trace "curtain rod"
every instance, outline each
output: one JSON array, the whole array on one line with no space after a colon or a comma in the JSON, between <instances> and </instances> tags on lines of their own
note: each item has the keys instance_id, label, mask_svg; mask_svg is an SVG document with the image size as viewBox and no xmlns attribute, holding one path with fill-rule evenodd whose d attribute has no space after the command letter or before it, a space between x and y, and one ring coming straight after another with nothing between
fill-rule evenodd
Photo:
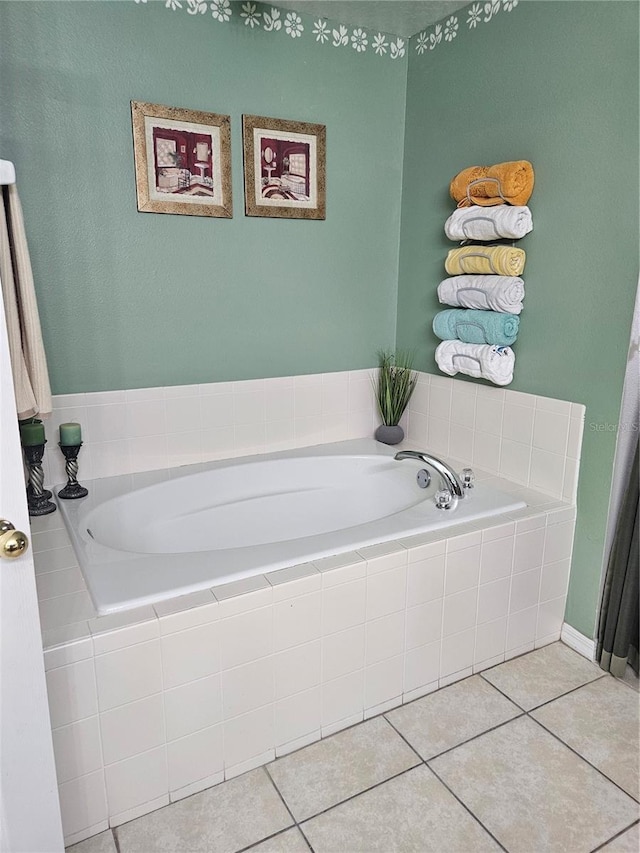
<instances>
[{"instance_id":1,"label":"curtain rod","mask_svg":"<svg viewBox=\"0 0 640 853\"><path fill-rule=\"evenodd\" d=\"M14 164L11 161L0 159L0 185L4 185L15 184L16 180L16 176Z\"/></svg>"}]
</instances>

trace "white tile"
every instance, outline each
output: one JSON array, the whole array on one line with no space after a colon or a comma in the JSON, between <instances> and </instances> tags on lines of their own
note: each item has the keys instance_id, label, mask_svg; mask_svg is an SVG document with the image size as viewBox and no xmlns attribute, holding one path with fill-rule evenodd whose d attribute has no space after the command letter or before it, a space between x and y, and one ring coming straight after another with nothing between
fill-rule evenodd
<instances>
[{"instance_id":1,"label":"white tile","mask_svg":"<svg viewBox=\"0 0 640 853\"><path fill-rule=\"evenodd\" d=\"M221 652L221 669L231 668L254 660L263 656L271 654L273 650L273 612L271 607L264 607L258 610L254 610L224 619L220 622Z\"/></svg>"},{"instance_id":2,"label":"white tile","mask_svg":"<svg viewBox=\"0 0 640 853\"><path fill-rule=\"evenodd\" d=\"M247 713L274 701L274 665L272 657L266 657L257 661L223 672L221 677L223 704L223 718L227 720Z\"/></svg>"},{"instance_id":3,"label":"white tile","mask_svg":"<svg viewBox=\"0 0 640 853\"><path fill-rule=\"evenodd\" d=\"M199 731L167 745L168 781L170 792L180 790L199 780L213 776L222 776L224 766L223 745L223 725L218 725Z\"/></svg>"},{"instance_id":4,"label":"white tile","mask_svg":"<svg viewBox=\"0 0 640 853\"><path fill-rule=\"evenodd\" d=\"M125 407L125 432L124 437L132 438L162 435L166 434L165 405L161 398L142 401L128 401Z\"/></svg>"},{"instance_id":5,"label":"white tile","mask_svg":"<svg viewBox=\"0 0 640 853\"><path fill-rule=\"evenodd\" d=\"M100 726L105 766L162 745L165 741L164 711L161 693L99 714L100 716Z\"/></svg>"},{"instance_id":6,"label":"white tile","mask_svg":"<svg viewBox=\"0 0 640 853\"><path fill-rule=\"evenodd\" d=\"M264 389L255 389L257 390L234 391L234 420L236 425L263 423L266 418Z\"/></svg>"},{"instance_id":7,"label":"white tile","mask_svg":"<svg viewBox=\"0 0 640 853\"><path fill-rule=\"evenodd\" d=\"M482 544L481 555L480 583L485 583L489 582L510 576L513 566L514 538L513 535L502 539L491 540Z\"/></svg>"},{"instance_id":8,"label":"white tile","mask_svg":"<svg viewBox=\"0 0 640 853\"><path fill-rule=\"evenodd\" d=\"M566 595L571 565L571 559L566 559L551 563L545 562L542 568L542 573L540 589L540 600L543 602Z\"/></svg>"},{"instance_id":9,"label":"white tile","mask_svg":"<svg viewBox=\"0 0 640 853\"><path fill-rule=\"evenodd\" d=\"M412 412L427 414L429 407L429 382L425 380L421 375L419 377L410 401L409 407Z\"/></svg>"},{"instance_id":10,"label":"white tile","mask_svg":"<svg viewBox=\"0 0 640 853\"><path fill-rule=\"evenodd\" d=\"M409 413L409 420L407 438L411 441L423 445L428 445L428 426L429 420L427 415L422 413L411 410Z\"/></svg>"},{"instance_id":11,"label":"white tile","mask_svg":"<svg viewBox=\"0 0 640 853\"><path fill-rule=\"evenodd\" d=\"M541 567L530 571L514 574L511 580L511 593L510 598L509 613L514 613L535 606L538 602L541 572Z\"/></svg>"},{"instance_id":12,"label":"white tile","mask_svg":"<svg viewBox=\"0 0 640 853\"><path fill-rule=\"evenodd\" d=\"M533 646L533 642L535 637L538 607L532 607L528 609L520 611L509 616L507 623L507 637L506 648L507 652L527 646Z\"/></svg>"},{"instance_id":13,"label":"white tile","mask_svg":"<svg viewBox=\"0 0 640 853\"><path fill-rule=\"evenodd\" d=\"M478 592L477 587L445 597L443 604L442 633L443 637L448 637L473 627L476 619Z\"/></svg>"},{"instance_id":14,"label":"white tile","mask_svg":"<svg viewBox=\"0 0 640 853\"><path fill-rule=\"evenodd\" d=\"M501 443L500 475L520 483L529 483L529 477L531 450L530 446L516 442L504 438Z\"/></svg>"},{"instance_id":15,"label":"white tile","mask_svg":"<svg viewBox=\"0 0 640 853\"><path fill-rule=\"evenodd\" d=\"M44 530L41 532L33 532L31 542L34 555L42 552L65 547L71 543L66 528L58 528L53 530Z\"/></svg>"},{"instance_id":16,"label":"white tile","mask_svg":"<svg viewBox=\"0 0 640 853\"><path fill-rule=\"evenodd\" d=\"M167 458L169 467L176 467L198 463L202 460L202 456L200 438L201 434L199 430L192 430L183 432L169 433L167 436Z\"/></svg>"},{"instance_id":17,"label":"white tile","mask_svg":"<svg viewBox=\"0 0 640 853\"><path fill-rule=\"evenodd\" d=\"M492 622L485 623L477 626L476 633L476 640L474 656L474 664L492 660L496 657L504 654L506 641L507 621L507 617L503 617Z\"/></svg>"},{"instance_id":18,"label":"white tile","mask_svg":"<svg viewBox=\"0 0 640 853\"><path fill-rule=\"evenodd\" d=\"M280 422L292 424L294 416L294 398L293 385L286 387L274 388L267 390L265 400L265 417L268 422Z\"/></svg>"},{"instance_id":19,"label":"white tile","mask_svg":"<svg viewBox=\"0 0 640 853\"><path fill-rule=\"evenodd\" d=\"M445 561L445 556L445 553L416 562L411 562L411 553L408 569L407 594L407 604L410 606L441 598L444 593Z\"/></svg>"},{"instance_id":20,"label":"white tile","mask_svg":"<svg viewBox=\"0 0 640 853\"><path fill-rule=\"evenodd\" d=\"M169 796L172 803L191 796L195 794L217 785L224 781L224 771L220 771L212 775L197 780L197 781L175 790L171 790Z\"/></svg>"},{"instance_id":21,"label":"white tile","mask_svg":"<svg viewBox=\"0 0 640 853\"><path fill-rule=\"evenodd\" d=\"M66 625L91 619L95 616L95 609L87 591L83 591L60 596L39 602L40 624L43 632Z\"/></svg>"},{"instance_id":22,"label":"white tile","mask_svg":"<svg viewBox=\"0 0 640 853\"><path fill-rule=\"evenodd\" d=\"M127 407L122 403L114 403L109 405L100 405L90 406L87 410L87 428L91 443L100 442L107 442L127 438L126 427L127 423L126 418Z\"/></svg>"},{"instance_id":23,"label":"white tile","mask_svg":"<svg viewBox=\"0 0 640 853\"><path fill-rule=\"evenodd\" d=\"M409 564L444 555L446 551L447 538L433 539L432 535L439 535L439 531L434 533L420 534L399 540L400 544L407 548L408 552L408 560Z\"/></svg>"},{"instance_id":24,"label":"white tile","mask_svg":"<svg viewBox=\"0 0 640 853\"><path fill-rule=\"evenodd\" d=\"M88 622L81 622L44 632L41 640L43 640L45 671L93 657L93 646L90 634Z\"/></svg>"},{"instance_id":25,"label":"white tile","mask_svg":"<svg viewBox=\"0 0 640 853\"><path fill-rule=\"evenodd\" d=\"M512 649L507 647L504 657L505 661L515 658L534 650L535 646L535 641L530 641L520 646Z\"/></svg>"},{"instance_id":26,"label":"white tile","mask_svg":"<svg viewBox=\"0 0 640 853\"><path fill-rule=\"evenodd\" d=\"M358 553L367 561L367 573L369 575L401 567L407 565L407 550L403 547L392 541L378 544L359 549Z\"/></svg>"},{"instance_id":27,"label":"white tile","mask_svg":"<svg viewBox=\"0 0 640 853\"><path fill-rule=\"evenodd\" d=\"M536 641L542 638L547 638L553 635L556 639L560 638L564 618L566 602L566 595L545 602L541 604L538 610L538 617L536 629Z\"/></svg>"},{"instance_id":28,"label":"white tile","mask_svg":"<svg viewBox=\"0 0 640 853\"><path fill-rule=\"evenodd\" d=\"M322 685L322 716L323 736L325 736L324 727L358 715L362 718L364 707L364 669L356 672L350 673L332 681L327 682Z\"/></svg>"},{"instance_id":29,"label":"white tile","mask_svg":"<svg viewBox=\"0 0 640 853\"><path fill-rule=\"evenodd\" d=\"M278 758L296 751L321 739L322 734L320 729L319 729L292 741L285 743L276 747L275 753L277 758Z\"/></svg>"},{"instance_id":30,"label":"white tile","mask_svg":"<svg viewBox=\"0 0 640 853\"><path fill-rule=\"evenodd\" d=\"M130 472L130 452L128 440L122 439L99 442L90 442L83 451L84 460L89 461L92 478L106 478L128 473ZM82 475L80 479L82 483Z\"/></svg>"},{"instance_id":31,"label":"white tile","mask_svg":"<svg viewBox=\"0 0 640 853\"><path fill-rule=\"evenodd\" d=\"M86 587L82 573L78 567L73 567L54 572L50 572L36 575L36 583L38 599L40 601L85 590Z\"/></svg>"},{"instance_id":32,"label":"white tile","mask_svg":"<svg viewBox=\"0 0 640 853\"><path fill-rule=\"evenodd\" d=\"M162 690L162 679L159 641L155 640L146 643L142 643L96 657L95 662L99 707L104 711L135 700L158 693Z\"/></svg>"},{"instance_id":33,"label":"white tile","mask_svg":"<svg viewBox=\"0 0 640 853\"><path fill-rule=\"evenodd\" d=\"M110 816L119 815L162 797L167 797L168 783L166 748L163 746L105 767L105 776Z\"/></svg>"},{"instance_id":34,"label":"white tile","mask_svg":"<svg viewBox=\"0 0 640 853\"><path fill-rule=\"evenodd\" d=\"M475 430L494 436L500 436L502 431L502 424L504 404L503 399L491 399L479 394L476 401L475 426Z\"/></svg>"},{"instance_id":35,"label":"white tile","mask_svg":"<svg viewBox=\"0 0 640 853\"><path fill-rule=\"evenodd\" d=\"M406 651L404 662L404 677L403 690L405 694L438 681L441 643L438 641Z\"/></svg>"},{"instance_id":36,"label":"white tile","mask_svg":"<svg viewBox=\"0 0 640 853\"><path fill-rule=\"evenodd\" d=\"M220 603L219 613L221 619L237 615L270 605L273 599L272 592L272 587L263 575L258 575L213 587L214 596Z\"/></svg>"},{"instance_id":37,"label":"white tile","mask_svg":"<svg viewBox=\"0 0 640 853\"><path fill-rule=\"evenodd\" d=\"M452 390L451 386L442 386L432 383L430 387L429 400L429 416L444 419L450 421L451 409Z\"/></svg>"},{"instance_id":38,"label":"white tile","mask_svg":"<svg viewBox=\"0 0 640 853\"><path fill-rule=\"evenodd\" d=\"M159 435L157 436L150 436L133 438L128 440L128 449L130 461L130 470L133 472L144 472L155 469L166 468L168 464L166 435Z\"/></svg>"},{"instance_id":39,"label":"white tile","mask_svg":"<svg viewBox=\"0 0 640 853\"><path fill-rule=\"evenodd\" d=\"M445 574L445 595L450 595L477 586L480 574L480 544L476 546L452 553L447 555Z\"/></svg>"},{"instance_id":40,"label":"white tile","mask_svg":"<svg viewBox=\"0 0 640 853\"><path fill-rule=\"evenodd\" d=\"M471 524L467 525L457 525L452 529L453 535L447 539L446 546L446 550L447 554L452 554L459 551L466 550L481 543L481 531L478 529L473 529Z\"/></svg>"},{"instance_id":41,"label":"white tile","mask_svg":"<svg viewBox=\"0 0 640 853\"><path fill-rule=\"evenodd\" d=\"M217 673L220 668L220 623L215 621L186 630L163 636L161 640L163 681L166 689Z\"/></svg>"},{"instance_id":42,"label":"white tile","mask_svg":"<svg viewBox=\"0 0 640 853\"><path fill-rule=\"evenodd\" d=\"M581 454L584 426L584 418L579 418L571 417L569 421L569 425L567 445L567 456L575 460L580 459Z\"/></svg>"},{"instance_id":43,"label":"white tile","mask_svg":"<svg viewBox=\"0 0 640 853\"><path fill-rule=\"evenodd\" d=\"M154 609L159 621L160 633L164 635L194 627L217 620L219 616L219 606L210 590L204 590L154 604Z\"/></svg>"},{"instance_id":44,"label":"white tile","mask_svg":"<svg viewBox=\"0 0 640 853\"><path fill-rule=\"evenodd\" d=\"M109 818L109 826L116 827L122 824L127 823L145 815L169 805L170 800L169 795L165 793L161 796L132 807L116 814L111 814Z\"/></svg>"},{"instance_id":45,"label":"white tile","mask_svg":"<svg viewBox=\"0 0 640 853\"><path fill-rule=\"evenodd\" d=\"M544 555L545 563L554 562L571 557L574 534L575 521L568 521L558 524L552 525L547 527L546 532Z\"/></svg>"},{"instance_id":46,"label":"white tile","mask_svg":"<svg viewBox=\"0 0 640 853\"><path fill-rule=\"evenodd\" d=\"M274 654L273 661L275 684L275 699L281 699L298 692L310 689L321 683L321 644L320 639L307 644L299 646Z\"/></svg>"},{"instance_id":47,"label":"white tile","mask_svg":"<svg viewBox=\"0 0 640 853\"><path fill-rule=\"evenodd\" d=\"M571 402L552 398L537 396L535 399L535 405L537 409L566 416L570 416L573 405Z\"/></svg>"},{"instance_id":48,"label":"white tile","mask_svg":"<svg viewBox=\"0 0 640 853\"><path fill-rule=\"evenodd\" d=\"M156 400L161 400L164 398L163 387L151 387L149 388L140 388L124 390L124 399L127 404L134 402L146 402Z\"/></svg>"},{"instance_id":49,"label":"white tile","mask_svg":"<svg viewBox=\"0 0 640 853\"><path fill-rule=\"evenodd\" d=\"M263 766L275 760L276 754L275 749L272 747L262 753L231 766L225 763L225 771L224 775L226 781L249 772L250 771Z\"/></svg>"},{"instance_id":50,"label":"white tile","mask_svg":"<svg viewBox=\"0 0 640 853\"><path fill-rule=\"evenodd\" d=\"M85 393L85 406L93 406L98 405L109 406L118 403L123 403L125 400L125 390L115 390L111 391L108 391Z\"/></svg>"},{"instance_id":51,"label":"white tile","mask_svg":"<svg viewBox=\"0 0 640 853\"><path fill-rule=\"evenodd\" d=\"M365 668L365 683L364 706L365 711L393 699L400 705L403 688L404 666L404 658L402 654Z\"/></svg>"},{"instance_id":52,"label":"white tile","mask_svg":"<svg viewBox=\"0 0 640 853\"><path fill-rule=\"evenodd\" d=\"M272 705L268 705L240 717L236 717L224 723L224 735L225 767L234 767L266 752L273 749L274 737L274 710Z\"/></svg>"},{"instance_id":53,"label":"white tile","mask_svg":"<svg viewBox=\"0 0 640 853\"><path fill-rule=\"evenodd\" d=\"M152 607L146 607L98 617L89 621L89 627L93 637L95 654L97 655L123 648L138 643L152 640L159 636L158 620Z\"/></svg>"},{"instance_id":54,"label":"white tile","mask_svg":"<svg viewBox=\"0 0 640 853\"><path fill-rule=\"evenodd\" d=\"M453 424L457 424L471 429L475 426L476 386L466 382L463 386L454 386L451 405L451 420Z\"/></svg>"},{"instance_id":55,"label":"white tile","mask_svg":"<svg viewBox=\"0 0 640 853\"><path fill-rule=\"evenodd\" d=\"M322 639L322 682L329 681L362 669L364 665L365 647L365 625L358 625L338 633L332 634Z\"/></svg>"},{"instance_id":56,"label":"white tile","mask_svg":"<svg viewBox=\"0 0 640 853\"><path fill-rule=\"evenodd\" d=\"M321 737L324 738L329 737L334 734L347 728L349 728L363 721L364 717L364 712L362 711L353 715L322 727L321 732Z\"/></svg>"},{"instance_id":57,"label":"white tile","mask_svg":"<svg viewBox=\"0 0 640 853\"><path fill-rule=\"evenodd\" d=\"M179 433L183 433L199 429L201 428L201 398L196 394L192 395L165 399L165 414L166 434Z\"/></svg>"},{"instance_id":58,"label":"white tile","mask_svg":"<svg viewBox=\"0 0 640 853\"><path fill-rule=\"evenodd\" d=\"M294 410L296 419L317 418L321 415L322 409L322 387L320 377L317 381L308 383L303 385L296 383L294 385Z\"/></svg>"},{"instance_id":59,"label":"white tile","mask_svg":"<svg viewBox=\"0 0 640 853\"><path fill-rule=\"evenodd\" d=\"M63 832L66 838L75 834L86 828L96 825L107 819L107 805L105 793L105 785L103 771L98 771L61 784L58 789L61 811Z\"/></svg>"},{"instance_id":60,"label":"white tile","mask_svg":"<svg viewBox=\"0 0 640 853\"><path fill-rule=\"evenodd\" d=\"M485 527L482 531L482 543L484 543L513 536L515 532L515 523L513 521L505 523L500 523L489 527ZM487 523L491 524L491 519L487 519Z\"/></svg>"},{"instance_id":61,"label":"white tile","mask_svg":"<svg viewBox=\"0 0 640 853\"><path fill-rule=\"evenodd\" d=\"M472 665L474 652L475 629L470 629L457 634L443 638L441 652L440 677L443 678L454 673L459 672Z\"/></svg>"},{"instance_id":62,"label":"white tile","mask_svg":"<svg viewBox=\"0 0 640 853\"><path fill-rule=\"evenodd\" d=\"M535 395L525 393L511 390L505 388L505 403L511 403L517 405L526 406L530 408L534 408L536 403L536 399Z\"/></svg>"},{"instance_id":63,"label":"white tile","mask_svg":"<svg viewBox=\"0 0 640 853\"><path fill-rule=\"evenodd\" d=\"M434 417L430 415L428 419L428 430L429 442L433 450L437 453L448 455L449 451L449 437L450 423L448 419Z\"/></svg>"},{"instance_id":64,"label":"white tile","mask_svg":"<svg viewBox=\"0 0 640 853\"><path fill-rule=\"evenodd\" d=\"M514 573L527 571L542 565L545 536L545 531L542 527L525 533L520 533L516 535L514 551Z\"/></svg>"},{"instance_id":65,"label":"white tile","mask_svg":"<svg viewBox=\"0 0 640 853\"><path fill-rule=\"evenodd\" d=\"M276 702L275 707L275 740L276 748L320 730L321 712L321 690L318 686L310 690L302 692Z\"/></svg>"},{"instance_id":66,"label":"white tile","mask_svg":"<svg viewBox=\"0 0 640 853\"><path fill-rule=\"evenodd\" d=\"M265 576L270 585L274 588L274 602L283 601L287 599L313 592L320 589L322 585L322 576L312 563L305 563L289 567L269 573Z\"/></svg>"},{"instance_id":67,"label":"white tile","mask_svg":"<svg viewBox=\"0 0 640 853\"><path fill-rule=\"evenodd\" d=\"M222 721L222 692L219 673L164 691L163 695L164 701L166 736L168 741L172 741L205 728L210 727Z\"/></svg>"},{"instance_id":68,"label":"white tile","mask_svg":"<svg viewBox=\"0 0 640 853\"><path fill-rule=\"evenodd\" d=\"M405 567L401 567L369 576L367 580L366 620L371 620L405 608L406 600L406 581L407 571Z\"/></svg>"},{"instance_id":69,"label":"white tile","mask_svg":"<svg viewBox=\"0 0 640 853\"><path fill-rule=\"evenodd\" d=\"M473 447L474 433L472 429L451 423L449 434L449 447L448 454L453 457L463 460L466 464L470 464L473 458Z\"/></svg>"},{"instance_id":70,"label":"white tile","mask_svg":"<svg viewBox=\"0 0 640 853\"><path fill-rule=\"evenodd\" d=\"M350 412L371 411L374 401L371 381L368 376L354 376L353 371L349 378L349 397L348 404Z\"/></svg>"},{"instance_id":71,"label":"white tile","mask_svg":"<svg viewBox=\"0 0 640 853\"><path fill-rule=\"evenodd\" d=\"M509 607L510 579L506 577L480 586L478 593L478 613L477 618L478 624L492 621L502 617L506 617Z\"/></svg>"},{"instance_id":72,"label":"white tile","mask_svg":"<svg viewBox=\"0 0 640 853\"><path fill-rule=\"evenodd\" d=\"M579 462L567 457L565 460L565 469L563 482L562 499L575 503L577 497L577 493L579 473Z\"/></svg>"},{"instance_id":73,"label":"white tile","mask_svg":"<svg viewBox=\"0 0 640 853\"><path fill-rule=\"evenodd\" d=\"M231 391L226 392L213 395L201 396L200 400L202 425L204 429L212 430L216 428L221 428L231 426L234 422L233 395Z\"/></svg>"},{"instance_id":74,"label":"white tile","mask_svg":"<svg viewBox=\"0 0 640 853\"><path fill-rule=\"evenodd\" d=\"M52 732L57 778L59 784L90 773L102 769L102 758L98 717L94 716L53 730Z\"/></svg>"},{"instance_id":75,"label":"white tile","mask_svg":"<svg viewBox=\"0 0 640 853\"><path fill-rule=\"evenodd\" d=\"M551 453L533 448L531 455L531 462L530 485L545 492L558 496L562 496L563 489L565 457L562 455Z\"/></svg>"},{"instance_id":76,"label":"white tile","mask_svg":"<svg viewBox=\"0 0 640 853\"><path fill-rule=\"evenodd\" d=\"M323 636L349 628L365 622L366 592L366 582L363 578L323 590L322 597L322 632Z\"/></svg>"},{"instance_id":77,"label":"white tile","mask_svg":"<svg viewBox=\"0 0 640 853\"><path fill-rule=\"evenodd\" d=\"M232 424L231 426L222 427L206 428L200 431L200 444L203 461L223 459L233 455L235 448L235 429Z\"/></svg>"},{"instance_id":78,"label":"white tile","mask_svg":"<svg viewBox=\"0 0 640 853\"><path fill-rule=\"evenodd\" d=\"M349 383L349 379L347 374L342 373L337 375L325 374L322 376L321 399L321 410L323 414L334 415L348 410Z\"/></svg>"},{"instance_id":79,"label":"white tile","mask_svg":"<svg viewBox=\"0 0 640 853\"><path fill-rule=\"evenodd\" d=\"M505 658L504 652L490 659L484 660L473 664L473 673L477 674L495 666L503 662Z\"/></svg>"},{"instance_id":80,"label":"white tile","mask_svg":"<svg viewBox=\"0 0 640 853\"><path fill-rule=\"evenodd\" d=\"M76 833L72 833L64 836L64 843L66 848L70 847L88 839L90 844L94 837L107 832L111 835L108 820L105 819L90 827L88 827ZM75 849L72 853L76 853ZM115 850L115 842L114 847Z\"/></svg>"},{"instance_id":81,"label":"white tile","mask_svg":"<svg viewBox=\"0 0 640 853\"><path fill-rule=\"evenodd\" d=\"M439 680L439 684L440 688L448 686L466 678L472 675L473 671L472 667L468 666L461 670L442 676Z\"/></svg>"},{"instance_id":82,"label":"white tile","mask_svg":"<svg viewBox=\"0 0 640 853\"><path fill-rule=\"evenodd\" d=\"M437 599L406 609L406 649L409 650L419 646L424 646L440 639L442 632L442 622L443 600Z\"/></svg>"},{"instance_id":83,"label":"white tile","mask_svg":"<svg viewBox=\"0 0 640 853\"><path fill-rule=\"evenodd\" d=\"M533 437L533 446L540 449L554 453L565 455L569 430L569 416L537 409L535 415Z\"/></svg>"},{"instance_id":84,"label":"white tile","mask_svg":"<svg viewBox=\"0 0 640 853\"><path fill-rule=\"evenodd\" d=\"M406 691L403 695L402 700L403 704L409 703L430 693L434 692L439 689L439 683L438 680L422 685L413 690Z\"/></svg>"},{"instance_id":85,"label":"white tile","mask_svg":"<svg viewBox=\"0 0 640 853\"><path fill-rule=\"evenodd\" d=\"M304 644L320 637L321 629L321 594L319 591L311 594L285 600L274 605L274 651L278 652L296 645Z\"/></svg>"},{"instance_id":86,"label":"white tile","mask_svg":"<svg viewBox=\"0 0 640 853\"><path fill-rule=\"evenodd\" d=\"M64 547L33 554L36 575L50 572L54 572L79 565L71 544Z\"/></svg>"},{"instance_id":87,"label":"white tile","mask_svg":"<svg viewBox=\"0 0 640 853\"><path fill-rule=\"evenodd\" d=\"M93 660L89 659L50 670L46 674L46 678L51 725L55 728L95 715L98 711L96 685Z\"/></svg>"},{"instance_id":88,"label":"white tile","mask_svg":"<svg viewBox=\"0 0 640 853\"><path fill-rule=\"evenodd\" d=\"M509 402L505 403L502 427L502 438L528 445L531 443L533 433L534 411L530 408L516 405Z\"/></svg>"},{"instance_id":89,"label":"white tile","mask_svg":"<svg viewBox=\"0 0 640 853\"><path fill-rule=\"evenodd\" d=\"M499 436L476 431L474 436L473 455L473 464L489 471L496 472L500 471L500 447L501 445Z\"/></svg>"},{"instance_id":90,"label":"white tile","mask_svg":"<svg viewBox=\"0 0 640 853\"><path fill-rule=\"evenodd\" d=\"M404 648L405 626L405 611L402 610L366 623L366 643L365 664L369 666L394 656L402 654Z\"/></svg>"},{"instance_id":91,"label":"white tile","mask_svg":"<svg viewBox=\"0 0 640 853\"><path fill-rule=\"evenodd\" d=\"M313 564L322 575L322 588L327 588L365 577L367 566L366 561L356 552L348 552L343 554L316 560Z\"/></svg>"}]
</instances>

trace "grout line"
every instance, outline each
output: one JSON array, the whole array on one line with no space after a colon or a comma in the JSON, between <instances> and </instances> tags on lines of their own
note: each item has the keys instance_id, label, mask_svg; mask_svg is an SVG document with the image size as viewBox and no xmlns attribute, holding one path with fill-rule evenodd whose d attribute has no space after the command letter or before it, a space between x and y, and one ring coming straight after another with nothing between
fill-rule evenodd
<instances>
[{"instance_id":1,"label":"grout line","mask_svg":"<svg viewBox=\"0 0 640 853\"><path fill-rule=\"evenodd\" d=\"M268 765L263 765L263 768L266 774L268 779L275 790L290 816L296 826L299 824L280 790L276 784L268 769Z\"/></svg>"},{"instance_id":2,"label":"grout line","mask_svg":"<svg viewBox=\"0 0 640 853\"><path fill-rule=\"evenodd\" d=\"M596 853L601 850L607 845L613 841L621 836L639 823L638 818L628 826L623 829L615 835L605 841L597 847L592 850L591 853Z\"/></svg>"},{"instance_id":3,"label":"grout line","mask_svg":"<svg viewBox=\"0 0 640 853\"><path fill-rule=\"evenodd\" d=\"M570 695L589 685L601 680L607 673L603 673L597 675L592 679L581 684L576 687L570 689L551 699L545 701L525 711L529 714L542 708L560 699Z\"/></svg>"},{"instance_id":4,"label":"grout line","mask_svg":"<svg viewBox=\"0 0 640 853\"><path fill-rule=\"evenodd\" d=\"M121 853L121 850L117 831L117 827L112 827L111 830L115 848L117 853Z\"/></svg>"},{"instance_id":5,"label":"grout line","mask_svg":"<svg viewBox=\"0 0 640 853\"><path fill-rule=\"evenodd\" d=\"M585 763L593 769L601 776L616 787L621 792L636 803L640 802L637 798L630 794L625 790L616 782L608 776L588 759L567 743L557 734L535 718L531 717L527 714L532 721L538 725L546 732L555 738L559 742Z\"/></svg>"}]
</instances>

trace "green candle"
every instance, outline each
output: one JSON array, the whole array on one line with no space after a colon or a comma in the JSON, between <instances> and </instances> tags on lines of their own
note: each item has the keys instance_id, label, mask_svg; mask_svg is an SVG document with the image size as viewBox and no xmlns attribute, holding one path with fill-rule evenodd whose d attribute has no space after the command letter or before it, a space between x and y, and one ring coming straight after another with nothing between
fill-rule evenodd
<instances>
[{"instance_id":1,"label":"green candle","mask_svg":"<svg viewBox=\"0 0 640 853\"><path fill-rule=\"evenodd\" d=\"M64 446L76 446L81 444L81 426L77 423L66 423L59 426L60 444Z\"/></svg>"},{"instance_id":2,"label":"green candle","mask_svg":"<svg viewBox=\"0 0 640 853\"><path fill-rule=\"evenodd\" d=\"M45 432L44 425L39 421L33 421L20 424L20 434L22 446L27 447L41 445L45 443Z\"/></svg>"}]
</instances>

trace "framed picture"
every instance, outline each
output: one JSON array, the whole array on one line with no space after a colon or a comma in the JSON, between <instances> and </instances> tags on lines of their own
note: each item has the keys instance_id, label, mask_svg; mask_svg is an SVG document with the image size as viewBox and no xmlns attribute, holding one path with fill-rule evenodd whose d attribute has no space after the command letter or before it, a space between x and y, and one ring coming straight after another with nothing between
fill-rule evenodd
<instances>
[{"instance_id":1,"label":"framed picture","mask_svg":"<svg viewBox=\"0 0 640 853\"><path fill-rule=\"evenodd\" d=\"M138 211L146 212L180 214L232 218L230 128L230 116L133 101L131 103Z\"/></svg>"},{"instance_id":2,"label":"framed picture","mask_svg":"<svg viewBox=\"0 0 640 853\"><path fill-rule=\"evenodd\" d=\"M325 182L326 163L326 125L315 124L249 115L243 115L244 172L245 182L245 213L249 216L315 219L325 219L326 213Z\"/></svg>"}]
</instances>

